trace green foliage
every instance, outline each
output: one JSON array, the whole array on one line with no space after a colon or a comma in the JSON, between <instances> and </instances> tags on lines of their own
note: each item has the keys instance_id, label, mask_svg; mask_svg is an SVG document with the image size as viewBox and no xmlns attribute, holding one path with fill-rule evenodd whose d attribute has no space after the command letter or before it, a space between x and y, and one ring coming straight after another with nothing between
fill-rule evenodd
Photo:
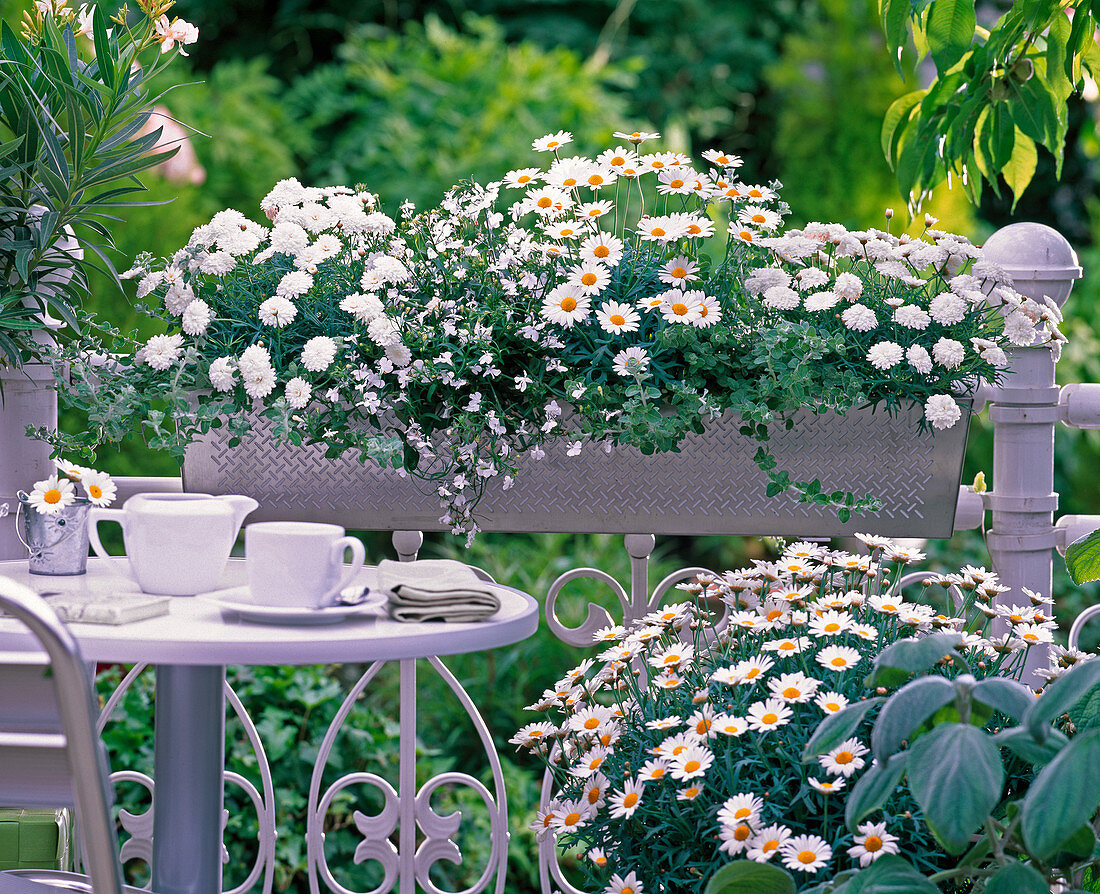
<instances>
[{"instance_id":1,"label":"green foliage","mask_svg":"<svg viewBox=\"0 0 1100 894\"><path fill-rule=\"evenodd\" d=\"M1065 555L1066 566L1075 585L1100 579L1100 529L1077 539L1067 547Z\"/></svg>"},{"instance_id":2,"label":"green foliage","mask_svg":"<svg viewBox=\"0 0 1100 894\"><path fill-rule=\"evenodd\" d=\"M785 870L777 866L744 860L737 860L724 865L712 875L703 894L796 894L797 889L793 877Z\"/></svg>"},{"instance_id":3,"label":"green foliage","mask_svg":"<svg viewBox=\"0 0 1100 894\"><path fill-rule=\"evenodd\" d=\"M980 199L983 180L999 195L1002 176L1017 201L1033 177L1037 161L1036 145L1044 146L1056 159L1056 172L1060 172L1068 126L1067 101L1072 92L1082 87L1084 73L1100 72L1100 51L1092 38L1098 22L1091 0L1064 3L1018 0L987 29L976 28L975 0L936 0L914 4L909 0L878 0L889 53L897 59L899 72L908 34L911 29L920 56L931 55L937 76L926 90L900 98L886 115L881 138L903 194L921 197L947 176L958 176L974 202ZM1075 13L1071 21L1066 14L1067 7Z\"/></svg>"},{"instance_id":4,"label":"green foliage","mask_svg":"<svg viewBox=\"0 0 1100 894\"><path fill-rule=\"evenodd\" d=\"M285 98L291 113L311 135L312 144L303 173L312 185L364 183L394 204L406 197L419 206L438 201L447 186L469 177L482 183L501 176L504 171L529 164L531 136L566 129L574 134L577 150L582 153L606 146L613 130L624 128L624 103L607 91L611 80L622 75L612 68L591 72L574 52L564 49L544 50L532 43L506 44L500 27L487 18L466 17L462 31L452 30L432 15L423 24L412 22L399 34L368 26L353 30L339 52L339 62L317 68L294 85Z\"/></svg>"}]
</instances>

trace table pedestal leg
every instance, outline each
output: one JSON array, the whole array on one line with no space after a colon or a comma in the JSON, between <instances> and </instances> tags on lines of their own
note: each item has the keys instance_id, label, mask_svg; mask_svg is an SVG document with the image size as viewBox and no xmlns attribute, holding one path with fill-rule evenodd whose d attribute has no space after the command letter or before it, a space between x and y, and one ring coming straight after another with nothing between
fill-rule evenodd
<instances>
[{"instance_id":1,"label":"table pedestal leg","mask_svg":"<svg viewBox=\"0 0 1100 894\"><path fill-rule=\"evenodd\" d=\"M154 767L155 777L152 888L158 894L220 894L222 882L222 827L224 751L225 742L224 667L159 665L156 672Z\"/></svg>"}]
</instances>

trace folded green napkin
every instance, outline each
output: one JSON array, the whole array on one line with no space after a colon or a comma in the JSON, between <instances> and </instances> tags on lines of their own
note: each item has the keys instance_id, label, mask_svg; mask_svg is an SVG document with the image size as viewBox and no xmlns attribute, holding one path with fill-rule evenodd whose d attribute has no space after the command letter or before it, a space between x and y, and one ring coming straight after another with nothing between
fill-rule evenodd
<instances>
[{"instance_id":1,"label":"folded green napkin","mask_svg":"<svg viewBox=\"0 0 1100 894\"><path fill-rule=\"evenodd\" d=\"M384 560L378 565L378 587L389 594L389 611L392 618L404 622L442 621L447 622L473 622L485 620L500 610L500 600L492 585L482 581L470 567L460 562L440 559L403 562Z\"/></svg>"}]
</instances>

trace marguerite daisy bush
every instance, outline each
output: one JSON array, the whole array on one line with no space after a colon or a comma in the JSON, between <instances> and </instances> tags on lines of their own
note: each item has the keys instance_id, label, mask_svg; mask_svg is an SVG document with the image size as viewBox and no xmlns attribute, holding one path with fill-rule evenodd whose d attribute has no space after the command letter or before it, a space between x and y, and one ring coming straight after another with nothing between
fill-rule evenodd
<instances>
[{"instance_id":1,"label":"marguerite daisy bush","mask_svg":"<svg viewBox=\"0 0 1100 894\"><path fill-rule=\"evenodd\" d=\"M168 331L131 346L131 360L109 369L88 367L88 352L119 353L108 329L95 327L62 358L74 370L70 395L92 417L88 432L59 439L61 448L121 439L138 427L153 444L182 456L188 442L222 418L240 435L259 413L282 441L322 443L334 454L349 450L428 480L442 500L442 520L459 532L477 530L476 505L486 487L509 488L522 453L538 456L549 438L567 438L573 453L614 443L663 452L725 410L738 413L762 448L755 457L776 491L792 487L818 502L833 488L788 480L766 450L770 429L801 408L841 410L863 404L920 404L924 425L936 431L957 424L964 415L956 395L980 380L997 380L1008 347L1056 340L1057 308L1019 297L1001 271L964 238L929 229L920 239L817 223L783 233L778 186L747 183L734 156L709 151L701 164L678 152L645 151L654 134L638 133L593 158L569 153L572 136L564 130L533 141L537 165L512 170L490 184L461 183L437 206L419 212L407 202L393 218L364 190L280 181L262 202L262 224L228 209L195 230L187 245L160 263L143 256L131 273ZM877 508L875 501L844 497L839 512Z\"/></svg>"},{"instance_id":2,"label":"marguerite daisy bush","mask_svg":"<svg viewBox=\"0 0 1100 894\"><path fill-rule=\"evenodd\" d=\"M569 672L531 708L545 717L522 728L510 741L545 758L555 780L554 798L540 809L532 829L580 855L594 891L632 874L641 888L675 894L702 892L714 871L731 860L766 862L785 868L800 887L809 887L848 869L866 867L885 854L901 853L922 871L953 864L926 829L916 804L902 787L878 810L849 829L845 823L846 799L872 764L870 731L877 709L870 710L854 733L811 761L802 761L803 749L823 719L876 693L863 684L878 653L894 641L943 629L965 633L963 654L978 676L1019 677L1037 624L1048 632L1053 625L1043 599L997 611L990 604L1005 588L985 569L968 567L956 574L930 575L905 598L896 587L905 565L924 557L878 536L858 535L871 553L854 555L806 543L791 544L778 561L683 583L684 601L662 607L629 626L610 627L596 633L599 654ZM1006 619L1008 632L995 638L986 632L992 615ZM1072 663L1061 649L1052 659L1051 678ZM958 596L958 614L941 612L947 591ZM955 677L959 669L945 663L936 672Z\"/></svg>"}]
</instances>

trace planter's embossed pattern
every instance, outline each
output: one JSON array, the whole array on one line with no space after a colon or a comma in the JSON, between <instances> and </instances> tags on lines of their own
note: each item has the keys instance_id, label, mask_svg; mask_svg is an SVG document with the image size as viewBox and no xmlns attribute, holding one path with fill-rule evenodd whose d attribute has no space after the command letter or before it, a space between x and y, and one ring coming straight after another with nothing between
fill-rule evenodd
<instances>
[{"instance_id":1,"label":"planter's embossed pattern","mask_svg":"<svg viewBox=\"0 0 1100 894\"><path fill-rule=\"evenodd\" d=\"M615 448L609 453L587 444L578 457L567 457L565 442L550 445L543 460L525 459L513 489L505 491L494 481L478 510L483 530L682 534L836 536L869 529L887 536L944 537L951 536L967 432L968 414L952 430L918 433L919 407L908 408L891 418L885 411L853 410L844 415L799 413L793 430L772 434L772 449L781 469L789 469L793 480L820 478L824 491L851 490L859 497L868 491L884 501L883 511L841 524L833 511L803 503L786 494L771 499L765 495L766 478L751 460L757 444L739 433L736 417L728 416L709 424L705 435L688 435L679 452L645 456L632 448ZM353 458L326 459L320 446L295 448L271 442L261 420L254 435L232 450L224 447L228 436L217 431L190 448L184 467L184 489L209 493L244 493L261 502L251 520L294 519L334 522L355 530L442 530L439 504L429 484Z\"/></svg>"}]
</instances>

